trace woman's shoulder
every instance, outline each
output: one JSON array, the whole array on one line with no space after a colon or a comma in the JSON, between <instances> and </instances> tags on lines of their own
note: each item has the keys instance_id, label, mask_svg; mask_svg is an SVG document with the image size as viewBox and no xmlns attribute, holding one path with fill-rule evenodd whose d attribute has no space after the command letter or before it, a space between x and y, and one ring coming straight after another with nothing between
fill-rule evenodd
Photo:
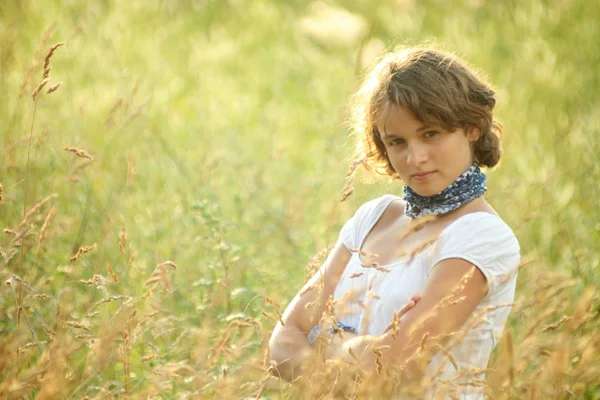
<instances>
[{"instance_id":1,"label":"woman's shoulder","mask_svg":"<svg viewBox=\"0 0 600 400\"><path fill-rule=\"evenodd\" d=\"M388 210L400 216L404 216L405 202L402 198L392 194L385 194L381 196L370 200L362 204L355 214L364 216L381 214L385 211Z\"/></svg>"},{"instance_id":2,"label":"woman's shoulder","mask_svg":"<svg viewBox=\"0 0 600 400\"><path fill-rule=\"evenodd\" d=\"M386 216L391 213L404 215L404 201L399 197L391 194L387 194L382 196L369 200L362 204L342 228L341 239L348 248L352 248L357 247L362 240L361 238L365 235L382 216L385 212Z\"/></svg>"},{"instance_id":3,"label":"woman's shoulder","mask_svg":"<svg viewBox=\"0 0 600 400\"><path fill-rule=\"evenodd\" d=\"M444 247L446 251L479 253L486 258L502 257L511 257L520 253L520 247L518 239L514 232L510 227L499 215L485 211L478 211L472 213L466 214L458 218L445 228L440 235L440 244Z\"/></svg>"},{"instance_id":4,"label":"woman's shoulder","mask_svg":"<svg viewBox=\"0 0 600 400\"><path fill-rule=\"evenodd\" d=\"M496 235L500 232L512 236L516 236L508 224L498 214L487 211L475 211L461 216L448 225L444 230L447 235L449 231L453 234L462 231L470 231L474 229L480 234L483 233L483 234L492 236Z\"/></svg>"},{"instance_id":5,"label":"woman's shoulder","mask_svg":"<svg viewBox=\"0 0 600 400\"><path fill-rule=\"evenodd\" d=\"M457 219L443 230L432 249L431 255L433 259L431 264L432 268L445 259L456 258L464 259L478 268L485 276L492 291L515 280L520 262L520 247L517 237L509 226L500 216L484 211L466 214Z\"/></svg>"}]
</instances>

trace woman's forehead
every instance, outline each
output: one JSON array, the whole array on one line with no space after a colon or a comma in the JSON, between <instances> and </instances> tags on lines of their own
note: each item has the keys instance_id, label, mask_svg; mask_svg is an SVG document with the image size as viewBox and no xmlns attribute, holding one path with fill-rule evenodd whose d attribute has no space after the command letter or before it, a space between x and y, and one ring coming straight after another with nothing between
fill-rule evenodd
<instances>
[{"instance_id":1,"label":"woman's forehead","mask_svg":"<svg viewBox=\"0 0 600 400\"><path fill-rule=\"evenodd\" d=\"M422 121L416 118L416 117L411 111L404 107L393 104L386 105L376 115L375 123L378 131L383 135L390 136L414 132L418 132L428 128L437 124L429 121Z\"/></svg>"}]
</instances>

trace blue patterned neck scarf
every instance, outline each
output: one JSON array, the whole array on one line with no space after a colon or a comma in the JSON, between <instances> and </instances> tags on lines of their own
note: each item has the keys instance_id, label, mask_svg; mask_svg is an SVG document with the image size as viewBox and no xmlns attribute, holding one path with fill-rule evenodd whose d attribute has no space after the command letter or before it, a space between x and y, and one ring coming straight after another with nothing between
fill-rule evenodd
<instances>
[{"instance_id":1,"label":"blue patterned neck scarf","mask_svg":"<svg viewBox=\"0 0 600 400\"><path fill-rule=\"evenodd\" d=\"M462 174L451 184L439 193L431 196L421 196L408 186L404 184L404 194L403 198L406 202L405 210L405 214L412 218L416 218L431 215L438 215L447 213L458 208L483 195L487 191L486 182L486 176L480 169L476 161L469 169Z\"/></svg>"}]
</instances>

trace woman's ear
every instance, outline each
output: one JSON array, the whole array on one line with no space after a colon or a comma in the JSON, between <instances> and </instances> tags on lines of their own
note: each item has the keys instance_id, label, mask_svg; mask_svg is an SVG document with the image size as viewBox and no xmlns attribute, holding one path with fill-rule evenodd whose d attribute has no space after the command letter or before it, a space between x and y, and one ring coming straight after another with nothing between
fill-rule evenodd
<instances>
[{"instance_id":1,"label":"woman's ear","mask_svg":"<svg viewBox=\"0 0 600 400\"><path fill-rule=\"evenodd\" d=\"M470 142L474 143L478 141L481 135L481 133L480 128L475 125L469 125L467 128L467 137Z\"/></svg>"}]
</instances>

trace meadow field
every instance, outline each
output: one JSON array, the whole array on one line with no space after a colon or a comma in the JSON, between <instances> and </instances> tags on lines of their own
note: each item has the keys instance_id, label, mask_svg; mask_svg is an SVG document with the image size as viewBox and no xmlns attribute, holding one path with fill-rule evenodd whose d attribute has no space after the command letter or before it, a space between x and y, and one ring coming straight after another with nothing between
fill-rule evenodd
<instances>
[{"instance_id":1,"label":"meadow field","mask_svg":"<svg viewBox=\"0 0 600 400\"><path fill-rule=\"evenodd\" d=\"M498 92L497 114L504 125L504 158L499 166L488 172L488 199L521 240L522 260L516 300L505 334L491 357L486 390L492 399L600 399L600 207L600 46L600 2L589 0L466 0L462 1L370 0L309 2L294 0L3 0L0 4L0 230L0 399L213 398L327 398L327 381L316 378L308 389L282 382L267 373L266 344L279 315L320 261L312 258L335 242L340 227L362 203L386 193L401 194L401 185L359 169L351 182L345 177L356 156L346 120L349 101L365 71L383 51L401 45L428 43L457 54L486 73ZM342 203L342 192L352 184L354 192Z\"/></svg>"}]
</instances>

